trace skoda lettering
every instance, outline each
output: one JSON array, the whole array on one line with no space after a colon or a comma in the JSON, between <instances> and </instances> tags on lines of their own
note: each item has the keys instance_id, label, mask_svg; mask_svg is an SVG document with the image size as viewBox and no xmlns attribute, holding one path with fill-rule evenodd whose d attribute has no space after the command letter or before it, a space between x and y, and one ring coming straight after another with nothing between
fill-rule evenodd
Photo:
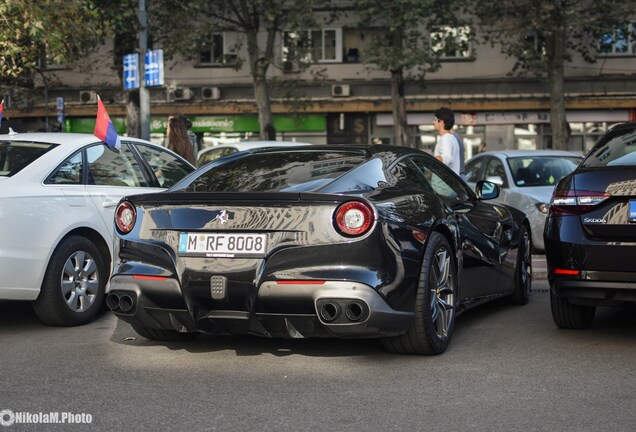
<instances>
[{"instance_id":1,"label":"skoda lettering","mask_svg":"<svg viewBox=\"0 0 636 432\"><path fill-rule=\"evenodd\" d=\"M603 218L591 218L589 217L584 219L584 223L592 223L597 224L606 223L606 220Z\"/></svg>"}]
</instances>

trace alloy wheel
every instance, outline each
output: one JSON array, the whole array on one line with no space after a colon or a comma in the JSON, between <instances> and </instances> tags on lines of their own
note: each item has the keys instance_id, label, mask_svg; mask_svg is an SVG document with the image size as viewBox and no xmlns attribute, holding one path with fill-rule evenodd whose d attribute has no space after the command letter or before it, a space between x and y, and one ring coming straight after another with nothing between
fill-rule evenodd
<instances>
[{"instance_id":1,"label":"alloy wheel","mask_svg":"<svg viewBox=\"0 0 636 432\"><path fill-rule=\"evenodd\" d=\"M68 307L75 312L83 312L90 308L95 301L99 288L99 275L98 268L94 259L90 254L84 251L77 251L68 257L64 265L61 277L61 288L63 297Z\"/></svg>"},{"instance_id":2,"label":"alloy wheel","mask_svg":"<svg viewBox=\"0 0 636 432\"><path fill-rule=\"evenodd\" d=\"M436 251L431 276L431 315L436 331L437 336L442 340L448 337L453 323L455 312L455 301L454 282L451 270L451 256L446 248L441 248Z\"/></svg>"},{"instance_id":3,"label":"alloy wheel","mask_svg":"<svg viewBox=\"0 0 636 432\"><path fill-rule=\"evenodd\" d=\"M524 291L529 292L531 284L532 278L532 261L531 254L530 235L527 230L523 234L522 240L523 254L521 258L520 275L521 281Z\"/></svg>"}]
</instances>

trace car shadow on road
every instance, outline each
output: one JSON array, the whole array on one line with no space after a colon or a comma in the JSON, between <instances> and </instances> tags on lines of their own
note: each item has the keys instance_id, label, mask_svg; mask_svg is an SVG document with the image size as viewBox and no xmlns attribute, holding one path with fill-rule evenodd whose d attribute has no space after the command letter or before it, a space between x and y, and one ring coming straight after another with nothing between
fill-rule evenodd
<instances>
[{"instance_id":1,"label":"car shadow on road","mask_svg":"<svg viewBox=\"0 0 636 432\"><path fill-rule=\"evenodd\" d=\"M41 326L42 324L34 313L30 302L24 301L2 300L0 303L0 327L19 326L24 328L29 327L34 327Z\"/></svg>"},{"instance_id":2,"label":"car shadow on road","mask_svg":"<svg viewBox=\"0 0 636 432\"><path fill-rule=\"evenodd\" d=\"M68 328L79 328L77 327L56 327L45 324L38 318L34 311L30 301L4 300L0 300L0 331L7 329L18 330L22 331L27 330L32 330L37 331L44 328L53 328L61 330ZM85 326L96 326L102 329L104 328L103 320L108 318L109 312L104 309L93 320Z\"/></svg>"},{"instance_id":3,"label":"car shadow on road","mask_svg":"<svg viewBox=\"0 0 636 432\"><path fill-rule=\"evenodd\" d=\"M464 312L457 320L455 328L455 333L490 320L499 320L499 314L510 314L516 318L530 320L536 325L539 320L541 327L545 327L566 333L570 332L583 338L586 333L602 335L606 338L620 338L631 341L636 341L636 304L627 303L621 306L609 307L597 307L594 321L591 327L585 330L563 330L558 328L552 319L550 306L549 289L537 289L532 292L530 302L540 303L538 311L536 306L529 310L529 305L523 306L511 305L508 298L501 298Z\"/></svg>"},{"instance_id":4,"label":"car shadow on road","mask_svg":"<svg viewBox=\"0 0 636 432\"><path fill-rule=\"evenodd\" d=\"M174 351L186 351L192 353L211 353L223 351L234 351L237 356L254 356L266 354L282 357L293 355L298 355L314 357L341 357L383 355L392 355L384 350L379 340L375 339L353 339L319 338L296 339L272 338L244 335L234 336L202 334L194 340L183 342L165 342L149 340L137 334L128 323L118 320L117 325L110 339L114 343L128 346L165 347Z\"/></svg>"},{"instance_id":5,"label":"car shadow on road","mask_svg":"<svg viewBox=\"0 0 636 432\"><path fill-rule=\"evenodd\" d=\"M297 339L269 338L254 336L221 336L202 334L194 340L185 342L163 342L149 340L137 334L130 325L118 319L117 324L110 340L115 343L128 346L165 347L174 351L185 351L193 353L209 353L225 351L233 351L238 356L252 356L269 354L282 357L292 355L299 355L316 357L392 356L396 354L387 353L378 339L353 339L319 338ZM516 327L524 327L524 320L537 318L536 313L523 311L530 306L522 307L511 305L508 299L502 298L463 313L457 320L454 331L455 335L449 349L451 350L461 335L472 331L473 327L481 328L501 321L503 315L509 315L503 319L513 318L517 320ZM635 306L628 305L623 307L613 308L600 308L594 326L588 332L596 337L600 334L609 339L631 340L635 337L636 321ZM546 308L540 317L539 328L546 328L550 331L558 330L551 320L547 293L533 294L531 301L541 302L541 308ZM572 335L585 338L586 331L574 331ZM526 316L520 316L523 312ZM537 326L536 322L531 324Z\"/></svg>"}]
</instances>

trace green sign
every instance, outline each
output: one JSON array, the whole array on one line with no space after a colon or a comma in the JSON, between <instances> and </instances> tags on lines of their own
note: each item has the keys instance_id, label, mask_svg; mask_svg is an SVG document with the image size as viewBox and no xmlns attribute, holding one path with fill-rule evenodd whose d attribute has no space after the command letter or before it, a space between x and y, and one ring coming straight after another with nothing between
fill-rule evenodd
<instances>
[{"instance_id":1,"label":"green sign","mask_svg":"<svg viewBox=\"0 0 636 432\"><path fill-rule=\"evenodd\" d=\"M201 116L188 118L193 124L192 131L202 133L239 132L260 132L258 116ZM297 116L283 115L273 115L274 126L278 132L307 131L315 131L320 132L326 130L326 117L322 115L301 115ZM93 133L95 125L95 118L65 118L65 131L80 133ZM151 133L165 133L167 122L167 117L152 117L150 125ZM119 134L124 134L126 130L124 118L110 118Z\"/></svg>"},{"instance_id":2,"label":"green sign","mask_svg":"<svg viewBox=\"0 0 636 432\"><path fill-rule=\"evenodd\" d=\"M64 131L67 132L80 133L84 133L93 134L95 128L95 124L96 120L95 117L89 118L80 118L74 117L72 118L66 117L64 121ZM123 118L110 118L118 134L124 134L126 130L125 119Z\"/></svg>"},{"instance_id":3,"label":"green sign","mask_svg":"<svg viewBox=\"0 0 636 432\"><path fill-rule=\"evenodd\" d=\"M259 132L260 128L257 116L194 116L188 118L192 123L192 132L199 132L218 133L223 132ZM278 132L303 131L326 131L326 120L325 116L319 115L306 115L300 116L278 115L273 115L274 126ZM153 118L151 124L151 132L156 132L161 133L165 132L167 122L167 118Z\"/></svg>"}]
</instances>

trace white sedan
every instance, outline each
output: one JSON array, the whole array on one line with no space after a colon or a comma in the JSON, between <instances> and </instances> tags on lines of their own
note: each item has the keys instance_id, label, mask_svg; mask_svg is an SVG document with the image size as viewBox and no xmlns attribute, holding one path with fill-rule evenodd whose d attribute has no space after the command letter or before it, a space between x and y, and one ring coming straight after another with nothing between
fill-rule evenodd
<instances>
[{"instance_id":1,"label":"white sedan","mask_svg":"<svg viewBox=\"0 0 636 432\"><path fill-rule=\"evenodd\" d=\"M62 133L26 133L20 134L0 135L0 300L4 299L33 301L34 310L40 319L47 324L66 326L85 324L96 316L103 304L105 288L111 268L114 210L119 200L125 195L164 190L194 170L193 166L176 154L160 146L138 139L122 137L122 149L118 151L110 148L93 135Z\"/></svg>"},{"instance_id":2,"label":"white sedan","mask_svg":"<svg viewBox=\"0 0 636 432\"><path fill-rule=\"evenodd\" d=\"M532 242L535 251L544 252L543 232L548 208L554 188L560 179L574 170L582 160L582 155L573 152L550 150L536 150L532 151L513 150L489 151L478 154L467 162L464 178L473 189L478 180L488 180L500 186L500 197L493 201L505 204L523 211L529 219Z\"/></svg>"},{"instance_id":3,"label":"white sedan","mask_svg":"<svg viewBox=\"0 0 636 432\"><path fill-rule=\"evenodd\" d=\"M218 158L241 151L258 148L283 147L290 147L312 145L308 143L285 141L242 141L234 143L223 144L203 149L198 152L197 159L197 166L202 166Z\"/></svg>"}]
</instances>

